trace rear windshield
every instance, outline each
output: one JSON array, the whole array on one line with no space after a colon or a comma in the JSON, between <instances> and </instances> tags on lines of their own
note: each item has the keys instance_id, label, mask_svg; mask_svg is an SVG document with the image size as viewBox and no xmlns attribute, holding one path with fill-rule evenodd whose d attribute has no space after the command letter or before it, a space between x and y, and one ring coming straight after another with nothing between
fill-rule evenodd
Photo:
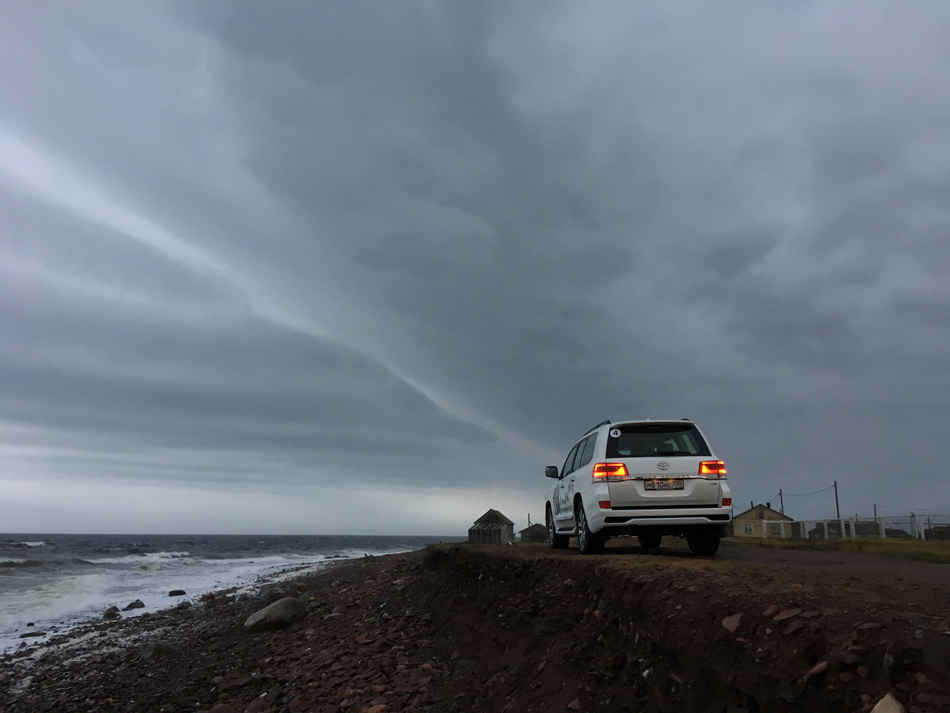
<instances>
[{"instance_id":1,"label":"rear windshield","mask_svg":"<svg viewBox=\"0 0 950 713\"><path fill-rule=\"evenodd\" d=\"M647 423L613 426L609 430L606 449L606 458L623 458L673 456L711 456L710 452L702 437L693 424L687 423Z\"/></svg>"}]
</instances>

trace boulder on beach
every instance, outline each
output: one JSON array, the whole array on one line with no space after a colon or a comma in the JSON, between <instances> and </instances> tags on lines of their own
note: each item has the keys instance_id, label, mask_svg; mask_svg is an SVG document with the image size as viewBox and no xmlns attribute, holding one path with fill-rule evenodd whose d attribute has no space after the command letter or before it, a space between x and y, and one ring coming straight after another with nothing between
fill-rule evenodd
<instances>
[{"instance_id":1,"label":"boulder on beach","mask_svg":"<svg viewBox=\"0 0 950 713\"><path fill-rule=\"evenodd\" d=\"M168 596L172 597L179 596L185 596L186 592L184 590L176 589L175 590L171 590L168 595Z\"/></svg>"},{"instance_id":2,"label":"boulder on beach","mask_svg":"<svg viewBox=\"0 0 950 713\"><path fill-rule=\"evenodd\" d=\"M20 634L19 638L23 639L27 638L36 637L41 637L46 635L46 632L42 631L31 631L33 632L28 632Z\"/></svg>"},{"instance_id":3,"label":"boulder on beach","mask_svg":"<svg viewBox=\"0 0 950 713\"><path fill-rule=\"evenodd\" d=\"M175 648L161 641L154 641L141 645L138 650L139 656L143 659L150 659L155 657L178 654L178 652Z\"/></svg>"},{"instance_id":4,"label":"boulder on beach","mask_svg":"<svg viewBox=\"0 0 950 713\"><path fill-rule=\"evenodd\" d=\"M122 611L129 611L134 609L143 608L146 606L140 599L138 599L128 604L126 607L124 607Z\"/></svg>"},{"instance_id":5,"label":"boulder on beach","mask_svg":"<svg viewBox=\"0 0 950 713\"><path fill-rule=\"evenodd\" d=\"M112 606L107 609L104 613L102 618L105 620L109 620L120 619L121 617L118 607Z\"/></svg>"},{"instance_id":6,"label":"boulder on beach","mask_svg":"<svg viewBox=\"0 0 950 713\"><path fill-rule=\"evenodd\" d=\"M244 623L244 628L253 633L281 629L303 618L306 614L307 610L304 604L294 597L286 597L267 606L251 615Z\"/></svg>"}]
</instances>

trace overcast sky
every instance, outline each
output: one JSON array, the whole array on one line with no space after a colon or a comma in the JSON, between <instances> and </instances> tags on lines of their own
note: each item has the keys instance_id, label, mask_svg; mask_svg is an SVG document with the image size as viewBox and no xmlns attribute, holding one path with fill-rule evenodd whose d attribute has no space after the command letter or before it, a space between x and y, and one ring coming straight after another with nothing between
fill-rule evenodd
<instances>
[{"instance_id":1,"label":"overcast sky","mask_svg":"<svg viewBox=\"0 0 950 713\"><path fill-rule=\"evenodd\" d=\"M70 3L7 0L0 13L0 532L462 533L487 507L497 507L517 522L543 519L544 465L560 463L575 439L601 419L692 418L727 464L737 505L839 484L843 512L869 514L874 505L950 512L946 446L950 420L950 7L944 3L312 2ZM827 495L785 500L792 515L833 515L835 501Z\"/></svg>"}]
</instances>

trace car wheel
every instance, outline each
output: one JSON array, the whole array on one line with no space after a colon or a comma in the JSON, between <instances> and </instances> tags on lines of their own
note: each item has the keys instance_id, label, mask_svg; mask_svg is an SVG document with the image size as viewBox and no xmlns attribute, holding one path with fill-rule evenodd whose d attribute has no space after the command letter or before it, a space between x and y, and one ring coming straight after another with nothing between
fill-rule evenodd
<instances>
[{"instance_id":1,"label":"car wheel","mask_svg":"<svg viewBox=\"0 0 950 713\"><path fill-rule=\"evenodd\" d=\"M687 542L690 550L693 554L701 556L710 556L716 554L720 545L720 540L719 536L699 535L697 536L687 537Z\"/></svg>"},{"instance_id":2,"label":"car wheel","mask_svg":"<svg viewBox=\"0 0 950 713\"><path fill-rule=\"evenodd\" d=\"M589 528L584 509L582 503L578 502L576 509L575 517L577 525L577 538L579 551L583 554L597 554L603 552L604 546L604 538L598 534L592 533Z\"/></svg>"},{"instance_id":3,"label":"car wheel","mask_svg":"<svg viewBox=\"0 0 950 713\"><path fill-rule=\"evenodd\" d=\"M569 537L567 536L557 534L553 517L552 516L550 506L546 510L546 521L549 546L553 549L566 549L568 546Z\"/></svg>"},{"instance_id":4,"label":"car wheel","mask_svg":"<svg viewBox=\"0 0 950 713\"><path fill-rule=\"evenodd\" d=\"M649 534L651 535L638 535L638 538L640 546L645 549L655 549L660 547L662 540L662 535Z\"/></svg>"}]
</instances>

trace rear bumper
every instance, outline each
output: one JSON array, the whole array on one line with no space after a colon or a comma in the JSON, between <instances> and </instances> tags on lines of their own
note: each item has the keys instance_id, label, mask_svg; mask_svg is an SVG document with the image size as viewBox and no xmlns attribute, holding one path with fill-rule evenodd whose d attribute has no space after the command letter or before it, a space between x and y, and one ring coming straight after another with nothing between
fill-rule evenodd
<instances>
[{"instance_id":1,"label":"rear bumper","mask_svg":"<svg viewBox=\"0 0 950 713\"><path fill-rule=\"evenodd\" d=\"M697 529L724 528L732 521L732 506L723 506L657 510L612 508L608 509L594 509L588 516L589 526L592 532L604 531L613 534L637 534L646 531L657 534L686 534Z\"/></svg>"}]
</instances>

